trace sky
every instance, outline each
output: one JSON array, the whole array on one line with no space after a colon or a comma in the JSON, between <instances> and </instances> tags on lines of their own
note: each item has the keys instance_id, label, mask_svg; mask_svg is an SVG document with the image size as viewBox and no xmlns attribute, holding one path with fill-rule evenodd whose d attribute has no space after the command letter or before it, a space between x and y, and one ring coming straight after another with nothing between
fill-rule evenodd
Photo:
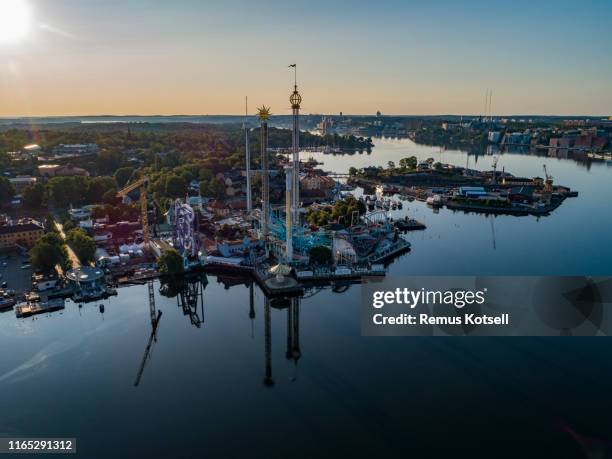
<instances>
[{"instance_id":1,"label":"sky","mask_svg":"<svg viewBox=\"0 0 612 459\"><path fill-rule=\"evenodd\" d=\"M492 113L612 116L612 2L608 0L559 1L525 0L505 1L317 0L0 0L0 116L244 114L244 97L248 94L252 112L261 104L271 105L273 114L289 114L293 75L288 65L296 62L305 113L387 114L482 114L487 88L492 90ZM14 16L15 8L3 11L1 5L12 3L28 10L27 28L14 30L23 18Z\"/></svg>"}]
</instances>

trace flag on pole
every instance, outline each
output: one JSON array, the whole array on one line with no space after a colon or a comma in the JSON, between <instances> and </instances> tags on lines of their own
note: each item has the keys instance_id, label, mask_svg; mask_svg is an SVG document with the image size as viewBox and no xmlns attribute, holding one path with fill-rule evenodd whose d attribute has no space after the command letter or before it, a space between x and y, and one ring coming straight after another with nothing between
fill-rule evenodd
<instances>
[{"instance_id":1,"label":"flag on pole","mask_svg":"<svg viewBox=\"0 0 612 459\"><path fill-rule=\"evenodd\" d=\"M296 64L293 64L289 65L289 68L293 68L291 67L295 68L296 66Z\"/></svg>"}]
</instances>

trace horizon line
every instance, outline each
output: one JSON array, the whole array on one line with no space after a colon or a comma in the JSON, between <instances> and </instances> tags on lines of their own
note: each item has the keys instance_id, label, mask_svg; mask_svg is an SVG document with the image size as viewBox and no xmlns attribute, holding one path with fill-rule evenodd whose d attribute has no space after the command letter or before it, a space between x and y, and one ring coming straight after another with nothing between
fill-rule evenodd
<instances>
[{"instance_id":1,"label":"horizon line","mask_svg":"<svg viewBox=\"0 0 612 459\"><path fill-rule=\"evenodd\" d=\"M550 117L561 118L565 117L580 118L612 118L611 114L563 114L529 113L499 114L486 116L482 114L468 114L464 113L456 114L447 113L431 114L382 114L344 113L337 112L335 113L313 112L311 113L302 113L301 116L319 116L374 117L411 117L415 118L438 117L468 117L475 118L484 117L488 118L527 117ZM23 120L41 118L97 118L112 117L121 118L138 117L143 118L166 117L229 117L244 118L245 114L224 114L219 114L88 114L44 115L0 115L0 120ZM271 118L288 117L293 116L289 113L271 115ZM257 117L256 113L247 116Z\"/></svg>"}]
</instances>

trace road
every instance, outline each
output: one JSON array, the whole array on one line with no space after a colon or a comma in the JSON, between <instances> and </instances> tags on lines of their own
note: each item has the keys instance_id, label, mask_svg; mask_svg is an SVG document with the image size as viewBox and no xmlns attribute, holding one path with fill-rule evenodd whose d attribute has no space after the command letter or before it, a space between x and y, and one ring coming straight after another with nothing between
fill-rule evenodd
<instances>
[{"instance_id":1,"label":"road","mask_svg":"<svg viewBox=\"0 0 612 459\"><path fill-rule=\"evenodd\" d=\"M68 256L71 262L73 268L77 268L81 266L81 263L71 247L66 243L65 245L67 250ZM66 240L66 235L63 229L63 225L54 220L55 226L60 235L65 242ZM61 272L61 268L60 269Z\"/></svg>"}]
</instances>

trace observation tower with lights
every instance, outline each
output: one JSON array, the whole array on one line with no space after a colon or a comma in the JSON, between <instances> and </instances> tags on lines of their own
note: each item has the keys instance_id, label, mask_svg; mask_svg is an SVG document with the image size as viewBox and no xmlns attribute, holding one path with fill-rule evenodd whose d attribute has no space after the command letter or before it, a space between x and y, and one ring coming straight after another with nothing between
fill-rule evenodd
<instances>
[{"instance_id":1,"label":"observation tower with lights","mask_svg":"<svg viewBox=\"0 0 612 459\"><path fill-rule=\"evenodd\" d=\"M269 194L269 166L268 143L268 122L270 115L270 107L263 106L257 110L260 121L261 166L262 180L262 197L261 228L261 235L265 244L267 245L269 233L269 213L270 209Z\"/></svg>"},{"instance_id":2,"label":"observation tower with lights","mask_svg":"<svg viewBox=\"0 0 612 459\"><path fill-rule=\"evenodd\" d=\"M292 202L293 225L296 229L300 224L300 217L299 213L300 205L300 180L299 145L299 114L302 98L297 88L297 64L293 64L289 67L294 69L294 90L289 99L291 104L293 119L292 144L293 179Z\"/></svg>"}]
</instances>

